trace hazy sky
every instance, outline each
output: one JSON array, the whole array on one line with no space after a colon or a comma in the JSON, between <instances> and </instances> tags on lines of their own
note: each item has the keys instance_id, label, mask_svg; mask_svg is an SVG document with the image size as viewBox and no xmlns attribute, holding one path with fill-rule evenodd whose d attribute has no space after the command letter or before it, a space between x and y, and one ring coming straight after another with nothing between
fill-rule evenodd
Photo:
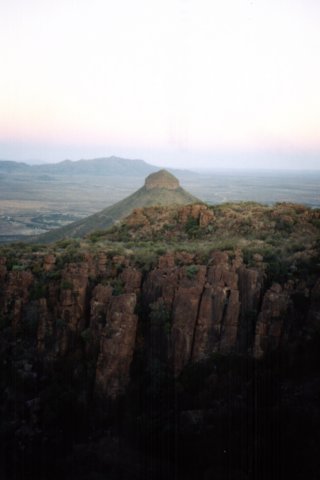
<instances>
[{"instance_id":1,"label":"hazy sky","mask_svg":"<svg viewBox=\"0 0 320 480\"><path fill-rule=\"evenodd\" d=\"M0 5L0 158L17 160L36 159L47 161L87 158L112 154L144 159L158 165L195 166L235 166L320 168L320 0L48 0L1 0Z\"/></svg>"}]
</instances>

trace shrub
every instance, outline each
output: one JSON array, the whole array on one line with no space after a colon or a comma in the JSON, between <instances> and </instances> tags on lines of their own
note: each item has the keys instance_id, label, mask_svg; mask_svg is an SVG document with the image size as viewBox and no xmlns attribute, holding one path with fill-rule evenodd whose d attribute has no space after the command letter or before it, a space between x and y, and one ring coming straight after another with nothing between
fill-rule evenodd
<instances>
[{"instance_id":1,"label":"shrub","mask_svg":"<svg viewBox=\"0 0 320 480\"><path fill-rule=\"evenodd\" d=\"M116 234L116 238L120 241L126 242L124 241L129 241L130 239L129 227L125 224L122 224L120 228L118 230Z\"/></svg>"},{"instance_id":2,"label":"shrub","mask_svg":"<svg viewBox=\"0 0 320 480\"><path fill-rule=\"evenodd\" d=\"M106 233L106 231L104 230L97 230L95 231L89 235L89 239L92 243L96 243L97 242L104 237L105 237Z\"/></svg>"},{"instance_id":3,"label":"shrub","mask_svg":"<svg viewBox=\"0 0 320 480\"><path fill-rule=\"evenodd\" d=\"M158 255L152 250L148 248L144 249L142 249L136 252L134 260L135 260L135 264L144 271L148 271L152 269L156 264L158 259Z\"/></svg>"},{"instance_id":4,"label":"shrub","mask_svg":"<svg viewBox=\"0 0 320 480\"><path fill-rule=\"evenodd\" d=\"M167 231L172 231L176 228L176 224L170 224L166 223L168 224L164 224L162 228L164 232Z\"/></svg>"},{"instance_id":5,"label":"shrub","mask_svg":"<svg viewBox=\"0 0 320 480\"><path fill-rule=\"evenodd\" d=\"M290 272L290 263L286 260L280 257L274 256L265 259L267 263L267 280L271 283L276 282L280 283L284 283L287 279Z\"/></svg>"},{"instance_id":6,"label":"shrub","mask_svg":"<svg viewBox=\"0 0 320 480\"><path fill-rule=\"evenodd\" d=\"M61 240L56 243L56 247L64 249L71 247L79 247L79 241L78 241L74 239L69 238Z\"/></svg>"},{"instance_id":7,"label":"shrub","mask_svg":"<svg viewBox=\"0 0 320 480\"><path fill-rule=\"evenodd\" d=\"M198 220L190 216L187 221L185 225L185 232L188 234L189 238L197 238L200 234L201 233Z\"/></svg>"},{"instance_id":8,"label":"shrub","mask_svg":"<svg viewBox=\"0 0 320 480\"><path fill-rule=\"evenodd\" d=\"M14 271L21 271L25 270L25 267L22 265L14 264L16 265L12 265L11 270Z\"/></svg>"},{"instance_id":9,"label":"shrub","mask_svg":"<svg viewBox=\"0 0 320 480\"><path fill-rule=\"evenodd\" d=\"M112 293L113 296L117 296L123 294L124 292L124 282L118 277L114 279L112 283L113 290Z\"/></svg>"},{"instance_id":10,"label":"shrub","mask_svg":"<svg viewBox=\"0 0 320 480\"><path fill-rule=\"evenodd\" d=\"M167 249L163 247L157 247L156 250L156 254L160 256L165 254L167 251Z\"/></svg>"},{"instance_id":11,"label":"shrub","mask_svg":"<svg viewBox=\"0 0 320 480\"><path fill-rule=\"evenodd\" d=\"M243 255L243 259L244 263L248 266L252 266L253 262L253 251L249 249L243 249L242 253Z\"/></svg>"},{"instance_id":12,"label":"shrub","mask_svg":"<svg viewBox=\"0 0 320 480\"><path fill-rule=\"evenodd\" d=\"M275 229L285 234L292 233L294 229L292 219L289 217L288 219L279 217L276 221L275 228Z\"/></svg>"},{"instance_id":13,"label":"shrub","mask_svg":"<svg viewBox=\"0 0 320 480\"><path fill-rule=\"evenodd\" d=\"M186 268L186 273L188 278L191 279L195 278L196 274L197 275L199 268L199 267L193 264L187 267Z\"/></svg>"},{"instance_id":14,"label":"shrub","mask_svg":"<svg viewBox=\"0 0 320 480\"><path fill-rule=\"evenodd\" d=\"M318 229L320 229L320 219L311 219L310 222L312 225Z\"/></svg>"}]
</instances>

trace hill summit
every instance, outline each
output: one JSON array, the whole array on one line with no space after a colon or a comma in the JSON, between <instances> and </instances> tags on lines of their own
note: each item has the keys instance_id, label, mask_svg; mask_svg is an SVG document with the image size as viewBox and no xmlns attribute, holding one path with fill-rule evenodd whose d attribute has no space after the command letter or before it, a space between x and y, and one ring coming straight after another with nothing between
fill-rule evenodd
<instances>
[{"instance_id":1,"label":"hill summit","mask_svg":"<svg viewBox=\"0 0 320 480\"><path fill-rule=\"evenodd\" d=\"M146 178L144 186L131 195L109 207L97 213L58 229L53 230L34 238L33 241L38 241L48 243L63 239L67 237L82 237L96 230L102 230L108 228L118 221L129 215L134 209L139 208L155 206L184 205L195 203L203 203L198 199L181 187L178 179L166 170L163 169L157 172L152 173Z\"/></svg>"},{"instance_id":2,"label":"hill summit","mask_svg":"<svg viewBox=\"0 0 320 480\"><path fill-rule=\"evenodd\" d=\"M145 180L145 189L148 191L154 189L158 189L177 190L180 186L178 179L173 175L164 169L157 172L151 173Z\"/></svg>"}]
</instances>

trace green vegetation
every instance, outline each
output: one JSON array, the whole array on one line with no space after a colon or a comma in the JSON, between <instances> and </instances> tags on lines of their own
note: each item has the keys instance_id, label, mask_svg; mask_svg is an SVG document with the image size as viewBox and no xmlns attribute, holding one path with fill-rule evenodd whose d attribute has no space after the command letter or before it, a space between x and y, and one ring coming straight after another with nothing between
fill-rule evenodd
<instances>
[{"instance_id":1,"label":"green vegetation","mask_svg":"<svg viewBox=\"0 0 320 480\"><path fill-rule=\"evenodd\" d=\"M196 238L200 235L201 231L200 226L199 228L199 223L197 219L190 216L189 217L185 225L185 230L187 233L189 238Z\"/></svg>"},{"instance_id":2,"label":"green vegetation","mask_svg":"<svg viewBox=\"0 0 320 480\"><path fill-rule=\"evenodd\" d=\"M138 223L133 222L135 213L122 223L107 230L94 231L87 239L64 239L51 246L18 244L0 246L0 256L5 258L7 270L14 272L29 271L34 275L36 282L30 293L33 300L45 296L47 287L50 282L57 282L62 289L72 289L71 283L65 280L61 281L62 273L68 264L82 262L89 253L94 260L103 252L111 262L114 257L125 258L127 262L144 272L156 267L160 256L169 251L177 265L186 265L187 276L191 279L195 277L197 272L197 265L209 263L214 251L226 251L232 260L236 252L241 252L245 264L251 268L256 268L259 262L263 264L269 282L275 281L282 282L300 276L316 275L319 271L319 254L320 248L319 231L320 209L309 209L302 205L281 203L271 207L252 202L228 203L209 207L203 204L190 207L167 206L148 207L138 213ZM49 254L54 255L55 259L54 267L49 271L44 271L44 257ZM123 286L120 281L114 286L114 296L123 293ZM200 212L199 208L207 214L207 220L200 222L199 217L193 212ZM141 223L139 219L141 214L145 220ZM103 282L112 283L107 278Z\"/></svg>"},{"instance_id":3,"label":"green vegetation","mask_svg":"<svg viewBox=\"0 0 320 480\"><path fill-rule=\"evenodd\" d=\"M144 271L148 271L156 266L158 257L159 256L155 250L154 246L150 248L143 247L141 248L137 248L134 253L133 259L136 266L140 268Z\"/></svg>"},{"instance_id":4,"label":"green vegetation","mask_svg":"<svg viewBox=\"0 0 320 480\"><path fill-rule=\"evenodd\" d=\"M195 278L198 272L199 268L197 265L189 265L191 266L187 266L186 269L187 276L190 280L191 279Z\"/></svg>"},{"instance_id":5,"label":"green vegetation","mask_svg":"<svg viewBox=\"0 0 320 480\"><path fill-rule=\"evenodd\" d=\"M112 295L116 296L120 295L124 293L124 283L121 278L117 277L112 281L113 292L112 290Z\"/></svg>"},{"instance_id":6,"label":"green vegetation","mask_svg":"<svg viewBox=\"0 0 320 480\"><path fill-rule=\"evenodd\" d=\"M102 238L105 236L105 230L95 230L95 231L91 233L88 237L89 241L93 242L91 243L96 243Z\"/></svg>"},{"instance_id":7,"label":"green vegetation","mask_svg":"<svg viewBox=\"0 0 320 480\"><path fill-rule=\"evenodd\" d=\"M25 270L25 269L24 265L12 265L12 266L11 270L14 271L21 271Z\"/></svg>"}]
</instances>

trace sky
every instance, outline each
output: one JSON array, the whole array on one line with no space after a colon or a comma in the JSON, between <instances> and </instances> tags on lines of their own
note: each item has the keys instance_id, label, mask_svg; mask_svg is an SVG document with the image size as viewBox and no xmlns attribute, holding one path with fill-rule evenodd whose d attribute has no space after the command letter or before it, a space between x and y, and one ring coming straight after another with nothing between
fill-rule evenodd
<instances>
[{"instance_id":1,"label":"sky","mask_svg":"<svg viewBox=\"0 0 320 480\"><path fill-rule=\"evenodd\" d=\"M46 162L114 155L142 159L158 165L192 168L265 168L320 169L320 0L38 0L1 0L0 5L0 158L23 161Z\"/></svg>"}]
</instances>

